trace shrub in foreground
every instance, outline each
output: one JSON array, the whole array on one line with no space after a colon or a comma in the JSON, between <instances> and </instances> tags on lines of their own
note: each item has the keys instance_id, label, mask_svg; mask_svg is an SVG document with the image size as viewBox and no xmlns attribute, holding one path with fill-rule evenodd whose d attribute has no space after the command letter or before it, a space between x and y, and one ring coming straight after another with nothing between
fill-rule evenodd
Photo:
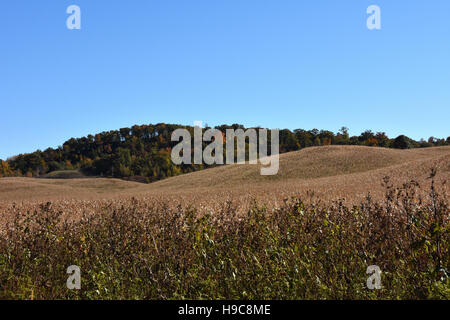
<instances>
[{"instance_id":1,"label":"shrub in foreground","mask_svg":"<svg viewBox=\"0 0 450 320\"><path fill-rule=\"evenodd\" d=\"M256 203L244 216L237 216L231 203L225 203L220 211L201 216L197 214L195 207L179 207L175 210L164 205L143 203L137 200L132 205L119 209L105 208L101 215L86 215L79 220L71 222L61 219L62 213L53 209L50 202L17 214L14 221L0 239L0 298L5 299L431 299L450 299L449 260L449 208L446 195L439 194L433 182L429 196L422 198L417 193L420 186L413 181L395 189L386 177L386 198L378 203L369 198L357 206L348 207L341 201L327 204L295 198L287 199L281 207L269 209ZM67 275L66 270L71 264L81 267L82 290L68 290L66 286ZM366 285L367 269L372 264L381 268L382 290L369 290Z\"/></svg>"}]
</instances>

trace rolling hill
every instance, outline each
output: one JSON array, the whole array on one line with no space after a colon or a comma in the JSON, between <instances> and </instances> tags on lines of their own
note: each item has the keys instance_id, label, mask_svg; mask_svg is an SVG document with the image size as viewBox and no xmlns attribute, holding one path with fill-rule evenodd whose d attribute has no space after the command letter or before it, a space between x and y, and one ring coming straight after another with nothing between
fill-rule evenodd
<instances>
[{"instance_id":1,"label":"rolling hill","mask_svg":"<svg viewBox=\"0 0 450 320\"><path fill-rule=\"evenodd\" d=\"M260 176L258 165L228 165L180 175L147 185L116 179L94 178L68 179L4 178L0 179L0 201L6 202L19 201L51 201L63 199L81 200L102 199L110 199L120 197L150 197L179 199L184 198L194 202L202 200L207 203L209 199L234 199L249 196L266 199L295 194L303 194L313 191L323 199L350 198L360 198L366 196L368 192L376 196L384 193L381 184L383 177L390 176L393 183L401 184L413 179L425 183L431 167L435 166L439 167L439 179L444 180L450 178L450 147L441 147L403 150L357 146L328 146L308 148L280 155L280 170L276 176Z\"/></svg>"}]
</instances>

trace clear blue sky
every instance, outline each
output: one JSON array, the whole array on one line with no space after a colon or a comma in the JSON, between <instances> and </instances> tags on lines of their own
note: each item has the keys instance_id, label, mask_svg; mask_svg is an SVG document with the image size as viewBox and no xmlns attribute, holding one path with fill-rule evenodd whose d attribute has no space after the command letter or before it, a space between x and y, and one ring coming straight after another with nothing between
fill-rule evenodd
<instances>
[{"instance_id":1,"label":"clear blue sky","mask_svg":"<svg viewBox=\"0 0 450 320\"><path fill-rule=\"evenodd\" d=\"M342 126L350 127L350 134L359 134L366 129L385 132L390 136L405 134L416 139L429 136L446 137L450 135L450 1L446 0L349 0L343 1L327 0L157 0L73 0L69 1L41 0L37 1L12 0L2 2L0 10L0 131L0 158L60 145L69 138L133 125L163 122L191 125L197 119L212 125L238 123L248 126L337 130ZM382 14L382 31L369 31L366 27L366 8L372 4L380 5ZM80 5L82 12L82 30L66 29L66 8L72 4Z\"/></svg>"}]
</instances>

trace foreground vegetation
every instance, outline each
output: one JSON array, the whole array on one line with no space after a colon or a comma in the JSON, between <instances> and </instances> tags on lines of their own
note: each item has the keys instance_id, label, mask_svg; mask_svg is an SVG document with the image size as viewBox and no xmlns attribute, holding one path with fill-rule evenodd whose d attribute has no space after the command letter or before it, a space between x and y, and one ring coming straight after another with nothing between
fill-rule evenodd
<instances>
[{"instance_id":1,"label":"foreground vegetation","mask_svg":"<svg viewBox=\"0 0 450 320\"><path fill-rule=\"evenodd\" d=\"M0 298L5 299L444 299L450 299L449 260L449 211L448 196L433 182L427 196L423 197L418 183L413 181L396 188L385 178L386 195L384 201L375 201L369 197L357 206L348 207L341 201L326 204L310 199L289 198L278 208L268 208L256 203L245 215L236 215L237 210L229 203L223 204L222 209L210 214L199 215L196 208L179 206L175 209L163 204L151 204L136 200L131 205L122 207L105 207L102 214L86 215L76 220L62 219L64 212L54 209L50 202L25 211L18 209L14 220L0 237ZM381 279L383 288L379 290L368 290L366 268L371 265L378 265L382 271ZM74 264L81 268L82 290L68 290L66 268Z\"/></svg>"}]
</instances>

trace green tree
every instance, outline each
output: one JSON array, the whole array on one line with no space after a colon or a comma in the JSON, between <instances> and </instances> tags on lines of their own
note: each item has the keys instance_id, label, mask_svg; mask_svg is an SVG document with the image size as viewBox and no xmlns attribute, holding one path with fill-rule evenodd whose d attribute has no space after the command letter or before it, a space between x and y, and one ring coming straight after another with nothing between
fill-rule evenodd
<instances>
[{"instance_id":1,"label":"green tree","mask_svg":"<svg viewBox=\"0 0 450 320\"><path fill-rule=\"evenodd\" d=\"M412 145L410 141L411 139L404 135L401 135L396 138L395 139L393 143L393 147L399 149L407 149L412 148Z\"/></svg>"}]
</instances>

